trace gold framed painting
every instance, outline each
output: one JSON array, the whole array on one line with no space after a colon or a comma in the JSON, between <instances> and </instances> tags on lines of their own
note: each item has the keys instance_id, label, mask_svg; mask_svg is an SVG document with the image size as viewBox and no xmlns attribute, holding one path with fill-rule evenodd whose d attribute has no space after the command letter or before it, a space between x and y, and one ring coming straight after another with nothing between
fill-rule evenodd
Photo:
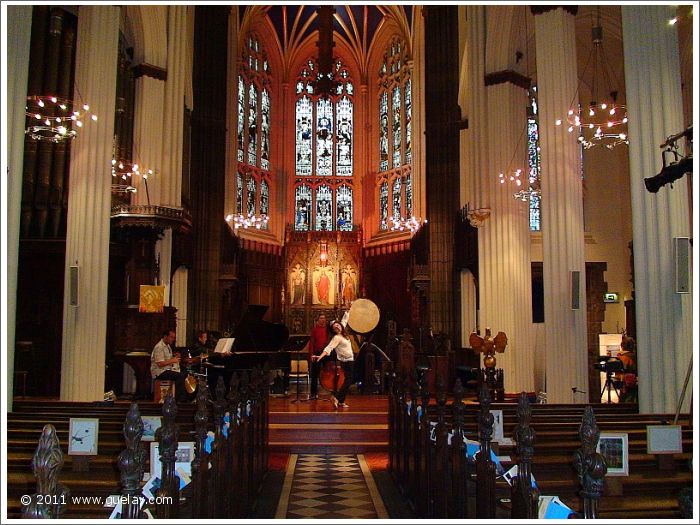
<instances>
[{"instance_id":1,"label":"gold framed painting","mask_svg":"<svg viewBox=\"0 0 700 525\"><path fill-rule=\"evenodd\" d=\"M165 286L161 285L140 285L139 296L139 312L144 313L162 313L164 310L164 298Z\"/></svg>"}]
</instances>

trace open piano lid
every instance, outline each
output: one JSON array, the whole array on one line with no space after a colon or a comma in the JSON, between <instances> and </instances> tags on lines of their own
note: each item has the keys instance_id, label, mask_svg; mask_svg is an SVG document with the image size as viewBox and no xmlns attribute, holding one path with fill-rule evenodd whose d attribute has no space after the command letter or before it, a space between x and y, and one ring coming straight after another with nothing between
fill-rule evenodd
<instances>
[{"instance_id":1,"label":"open piano lid","mask_svg":"<svg viewBox=\"0 0 700 525\"><path fill-rule=\"evenodd\" d=\"M235 328L233 336L235 339L233 346L233 352L272 352L279 351L285 344L289 338L289 329L282 323L271 323L262 319L268 309L267 305L252 305L248 305L240 321Z\"/></svg>"}]
</instances>

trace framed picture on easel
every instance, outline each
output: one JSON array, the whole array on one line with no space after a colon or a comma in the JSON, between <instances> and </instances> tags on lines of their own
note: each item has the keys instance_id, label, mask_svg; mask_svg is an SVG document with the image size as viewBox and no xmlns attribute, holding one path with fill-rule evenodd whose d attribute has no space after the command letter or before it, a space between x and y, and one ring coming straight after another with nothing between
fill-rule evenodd
<instances>
[{"instance_id":1,"label":"framed picture on easel","mask_svg":"<svg viewBox=\"0 0 700 525\"><path fill-rule=\"evenodd\" d=\"M605 459L607 466L607 476L629 476L628 444L628 433L615 433L601 432L599 440L597 450Z\"/></svg>"},{"instance_id":2,"label":"framed picture on easel","mask_svg":"<svg viewBox=\"0 0 700 525\"><path fill-rule=\"evenodd\" d=\"M68 455L82 455L86 456L93 455L97 455L98 446L99 418L70 418L69 423L69 436Z\"/></svg>"}]
</instances>

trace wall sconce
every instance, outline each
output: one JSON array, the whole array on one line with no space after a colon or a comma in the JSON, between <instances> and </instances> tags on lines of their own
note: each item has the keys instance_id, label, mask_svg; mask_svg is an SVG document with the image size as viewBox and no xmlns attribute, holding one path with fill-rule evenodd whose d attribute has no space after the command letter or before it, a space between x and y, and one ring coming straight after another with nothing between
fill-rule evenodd
<instances>
[{"instance_id":1,"label":"wall sconce","mask_svg":"<svg viewBox=\"0 0 700 525\"><path fill-rule=\"evenodd\" d=\"M320 258L321 266L326 266L328 257L328 245L326 240L320 242Z\"/></svg>"}]
</instances>

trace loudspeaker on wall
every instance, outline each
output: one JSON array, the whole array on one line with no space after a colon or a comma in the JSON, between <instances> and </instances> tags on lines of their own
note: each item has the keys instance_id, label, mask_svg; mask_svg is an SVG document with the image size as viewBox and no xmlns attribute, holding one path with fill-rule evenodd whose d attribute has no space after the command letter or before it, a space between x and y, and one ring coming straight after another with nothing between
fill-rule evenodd
<instances>
[{"instance_id":1,"label":"loudspeaker on wall","mask_svg":"<svg viewBox=\"0 0 700 525\"><path fill-rule=\"evenodd\" d=\"M69 302L70 306L78 306L78 290L79 272L79 268L76 264L76 266L70 266L69 281L69 289L70 293L69 298Z\"/></svg>"},{"instance_id":2,"label":"loudspeaker on wall","mask_svg":"<svg viewBox=\"0 0 700 525\"><path fill-rule=\"evenodd\" d=\"M674 237L673 241L674 255L674 261L675 293L690 293L690 239L687 237Z\"/></svg>"},{"instance_id":3,"label":"loudspeaker on wall","mask_svg":"<svg viewBox=\"0 0 700 525\"><path fill-rule=\"evenodd\" d=\"M571 309L576 310L580 309L580 271L571 271Z\"/></svg>"}]
</instances>

